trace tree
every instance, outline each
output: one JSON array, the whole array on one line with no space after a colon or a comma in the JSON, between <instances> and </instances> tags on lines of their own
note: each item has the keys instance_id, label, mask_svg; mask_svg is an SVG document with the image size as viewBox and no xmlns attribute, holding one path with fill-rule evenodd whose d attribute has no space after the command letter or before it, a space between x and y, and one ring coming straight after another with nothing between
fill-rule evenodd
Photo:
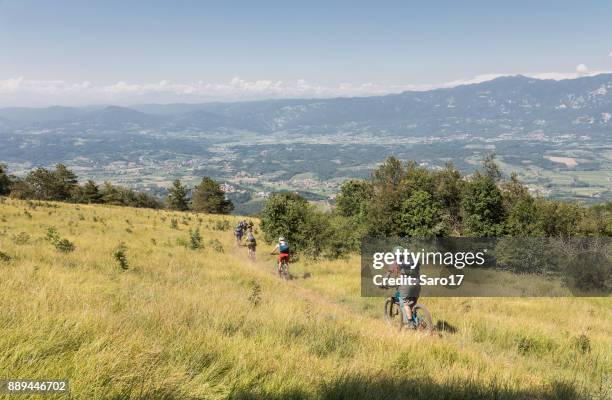
<instances>
[{"instance_id":1,"label":"tree","mask_svg":"<svg viewBox=\"0 0 612 400\"><path fill-rule=\"evenodd\" d=\"M441 212L439 207L433 200L432 196L427 192L423 190L414 190L408 199L403 202L401 211L398 215L398 224L400 228L402 236L404 235L416 237L429 237L436 236L442 233L442 228L440 216Z\"/></svg>"},{"instance_id":2,"label":"tree","mask_svg":"<svg viewBox=\"0 0 612 400\"><path fill-rule=\"evenodd\" d=\"M103 196L99 189L98 185L92 180L88 180L82 188L81 193L81 198L83 202L93 204L102 202L102 198Z\"/></svg>"},{"instance_id":3,"label":"tree","mask_svg":"<svg viewBox=\"0 0 612 400\"><path fill-rule=\"evenodd\" d=\"M554 236L569 237L579 233L579 224L582 219L584 211L581 207L576 204L547 200L539 200L536 204L536 215L538 228L547 236Z\"/></svg>"},{"instance_id":4,"label":"tree","mask_svg":"<svg viewBox=\"0 0 612 400\"><path fill-rule=\"evenodd\" d=\"M5 196L9 194L11 190L11 180L7 174L7 169L6 165L2 164L0 164L0 196Z\"/></svg>"},{"instance_id":5,"label":"tree","mask_svg":"<svg viewBox=\"0 0 612 400\"><path fill-rule=\"evenodd\" d=\"M118 188L113 185L108 181L104 183L101 191L102 197L102 202L106 204L117 205L123 205L121 193Z\"/></svg>"},{"instance_id":6,"label":"tree","mask_svg":"<svg viewBox=\"0 0 612 400\"><path fill-rule=\"evenodd\" d=\"M351 217L363 213L365 204L371 197L372 188L369 182L361 180L348 180L342 185L340 193L336 199L336 209L339 215L346 217Z\"/></svg>"},{"instance_id":7,"label":"tree","mask_svg":"<svg viewBox=\"0 0 612 400\"><path fill-rule=\"evenodd\" d=\"M55 199L64 201L72 198L75 189L78 185L78 177L62 163L56 165L55 169L52 173L55 181Z\"/></svg>"},{"instance_id":8,"label":"tree","mask_svg":"<svg viewBox=\"0 0 612 400\"><path fill-rule=\"evenodd\" d=\"M385 162L374 171L372 175L372 200L367 203L365 221L368 233L377 236L386 235L388 236L400 234L399 229L396 224L396 215L400 212L402 199L401 183L406 176L406 172L398 159L392 156L388 158Z\"/></svg>"},{"instance_id":9,"label":"tree","mask_svg":"<svg viewBox=\"0 0 612 400\"><path fill-rule=\"evenodd\" d=\"M463 186L463 181L460 172L455 168L453 164L449 162L446 164L444 169L436 174L436 185L434 193L434 197L455 226L458 226L460 221L460 210Z\"/></svg>"},{"instance_id":10,"label":"tree","mask_svg":"<svg viewBox=\"0 0 612 400\"><path fill-rule=\"evenodd\" d=\"M260 214L262 231L264 232L264 237L267 242L271 242L276 240L281 236L285 237L289 242L298 245L304 241L302 231L308 216L308 202L302 197L295 193L284 193L275 193L270 196L266 202L264 207Z\"/></svg>"},{"instance_id":11,"label":"tree","mask_svg":"<svg viewBox=\"0 0 612 400\"><path fill-rule=\"evenodd\" d=\"M78 181L76 175L62 164L57 164L55 170L51 171L41 167L29 172L25 179L25 183L30 186L33 197L40 200L49 200L64 201L72 199L74 191L77 186Z\"/></svg>"},{"instance_id":12,"label":"tree","mask_svg":"<svg viewBox=\"0 0 612 400\"><path fill-rule=\"evenodd\" d=\"M332 240L334 232L329 221L329 216L317 210L298 194L284 192L276 193L269 197L260 215L262 232L264 232L264 239L268 242L276 241L281 236L286 238L294 252L299 252L313 257L317 257L326 251L329 256L339 256L346 248L334 247L338 244L338 240Z\"/></svg>"},{"instance_id":13,"label":"tree","mask_svg":"<svg viewBox=\"0 0 612 400\"><path fill-rule=\"evenodd\" d=\"M502 195L500 190L497 186L495 180L489 175L476 172L470 181L465 185L462 203L463 217L464 227L467 234L475 236L496 236L500 234L503 228L502 224L504 220L504 211Z\"/></svg>"},{"instance_id":14,"label":"tree","mask_svg":"<svg viewBox=\"0 0 612 400\"><path fill-rule=\"evenodd\" d=\"M234 207L231 201L227 200L224 193L220 188L219 184L209 177L204 177L199 185L194 188L192 199L192 206L193 210L216 214L228 214L232 211Z\"/></svg>"},{"instance_id":15,"label":"tree","mask_svg":"<svg viewBox=\"0 0 612 400\"><path fill-rule=\"evenodd\" d=\"M169 190L169 194L167 198L167 203L169 208L173 210L184 211L188 210L189 206L187 197L188 193L188 189L184 186L182 184L178 178L173 183L172 187Z\"/></svg>"},{"instance_id":16,"label":"tree","mask_svg":"<svg viewBox=\"0 0 612 400\"><path fill-rule=\"evenodd\" d=\"M498 182L501 180L502 176L501 170L495 161L496 155L495 153L491 153L486 155L483 161L483 170L484 174L493 180L493 181Z\"/></svg>"},{"instance_id":17,"label":"tree","mask_svg":"<svg viewBox=\"0 0 612 400\"><path fill-rule=\"evenodd\" d=\"M512 173L510 181L504 182L501 186L504 208L506 216L505 229L508 234L512 236L524 236L541 235L543 232L537 226L537 213L535 201L529 193L527 188L520 182L516 173Z\"/></svg>"},{"instance_id":18,"label":"tree","mask_svg":"<svg viewBox=\"0 0 612 400\"><path fill-rule=\"evenodd\" d=\"M45 168L39 167L34 170L29 172L24 180L31 190L32 197L39 200L59 200L56 182L56 179L53 173Z\"/></svg>"}]
</instances>

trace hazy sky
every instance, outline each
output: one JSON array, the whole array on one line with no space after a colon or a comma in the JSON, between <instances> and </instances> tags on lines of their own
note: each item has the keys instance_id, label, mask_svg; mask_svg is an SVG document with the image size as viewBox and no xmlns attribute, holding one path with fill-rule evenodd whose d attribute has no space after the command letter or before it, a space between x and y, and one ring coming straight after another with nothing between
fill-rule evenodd
<instances>
[{"instance_id":1,"label":"hazy sky","mask_svg":"<svg viewBox=\"0 0 612 400\"><path fill-rule=\"evenodd\" d=\"M472 80L482 80L498 74L527 74L543 77L563 78L612 70L612 1L606 1L382 1L214 1L56 1L0 0L0 105L33 105L228 100L251 98L377 94L442 86Z\"/></svg>"}]
</instances>

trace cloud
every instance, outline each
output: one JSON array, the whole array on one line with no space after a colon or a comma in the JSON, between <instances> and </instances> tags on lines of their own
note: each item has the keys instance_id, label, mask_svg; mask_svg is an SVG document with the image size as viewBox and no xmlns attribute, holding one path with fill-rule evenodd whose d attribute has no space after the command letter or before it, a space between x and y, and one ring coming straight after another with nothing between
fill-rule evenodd
<instances>
[{"instance_id":1,"label":"cloud","mask_svg":"<svg viewBox=\"0 0 612 400\"><path fill-rule=\"evenodd\" d=\"M576 72L581 75L586 74L589 72L589 68L584 64L578 64L576 68Z\"/></svg>"},{"instance_id":2,"label":"cloud","mask_svg":"<svg viewBox=\"0 0 612 400\"><path fill-rule=\"evenodd\" d=\"M201 81L181 83L164 80L148 83L137 83L122 81L106 85L101 85L86 81L73 83L60 80L33 80L22 77L0 80L0 106L25 105L43 106L57 104L61 105L110 104L126 105L147 102L167 103L178 102L233 101L273 98L319 98L382 95L407 91L420 91L479 83L503 76L517 75L509 73L481 74L472 78L459 80L438 84L385 84L369 82L363 83L353 83L347 82L334 85L325 85L309 82L303 79L293 81L271 80L246 80L237 76L226 82L210 83ZM565 72L527 73L522 75L534 78L561 80L595 75L611 71L591 71L583 63L576 67L576 72Z\"/></svg>"},{"instance_id":3,"label":"cloud","mask_svg":"<svg viewBox=\"0 0 612 400\"><path fill-rule=\"evenodd\" d=\"M611 51L608 55L609 58L612 58L612 53Z\"/></svg>"}]
</instances>

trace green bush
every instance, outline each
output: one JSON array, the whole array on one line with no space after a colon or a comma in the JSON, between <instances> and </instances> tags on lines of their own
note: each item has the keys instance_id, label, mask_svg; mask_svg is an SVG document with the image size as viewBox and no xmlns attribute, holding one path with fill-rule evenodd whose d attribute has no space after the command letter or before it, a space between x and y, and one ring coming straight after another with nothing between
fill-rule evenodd
<instances>
[{"instance_id":1,"label":"green bush","mask_svg":"<svg viewBox=\"0 0 612 400\"><path fill-rule=\"evenodd\" d=\"M217 220L213 226L213 230L222 231L226 231L230 229L230 223L229 221L224 219L225 220Z\"/></svg>"},{"instance_id":2,"label":"green bush","mask_svg":"<svg viewBox=\"0 0 612 400\"><path fill-rule=\"evenodd\" d=\"M10 262L12 259L12 257L5 253L1 251L0 252L0 261L5 262Z\"/></svg>"},{"instance_id":3,"label":"green bush","mask_svg":"<svg viewBox=\"0 0 612 400\"><path fill-rule=\"evenodd\" d=\"M69 253L75 250L75 246L72 242L67 239L63 238L65 239L60 239L54 242L54 245L57 250L64 253Z\"/></svg>"},{"instance_id":4,"label":"green bush","mask_svg":"<svg viewBox=\"0 0 612 400\"><path fill-rule=\"evenodd\" d=\"M127 249L126 245L122 242L118 245L118 247L113 251L113 256L119 267L123 270L127 270L129 267L128 261L126 253Z\"/></svg>"},{"instance_id":5,"label":"green bush","mask_svg":"<svg viewBox=\"0 0 612 400\"><path fill-rule=\"evenodd\" d=\"M194 231L190 230L190 238L189 247L194 250L202 248L202 239L198 228L193 230Z\"/></svg>"},{"instance_id":6,"label":"green bush","mask_svg":"<svg viewBox=\"0 0 612 400\"><path fill-rule=\"evenodd\" d=\"M224 253L224 249L222 244L221 243L218 239L213 239L208 242L208 243L214 251L221 253Z\"/></svg>"}]
</instances>

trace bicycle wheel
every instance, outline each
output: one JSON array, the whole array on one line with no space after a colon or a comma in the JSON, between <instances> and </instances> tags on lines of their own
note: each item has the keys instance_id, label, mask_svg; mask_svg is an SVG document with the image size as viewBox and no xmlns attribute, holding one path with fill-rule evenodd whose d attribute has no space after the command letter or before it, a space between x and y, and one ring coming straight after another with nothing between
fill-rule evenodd
<instances>
[{"instance_id":1,"label":"bicycle wheel","mask_svg":"<svg viewBox=\"0 0 612 400\"><path fill-rule=\"evenodd\" d=\"M401 330L402 315L401 311L397 302L392 299L394 298L388 298L385 300L384 311L384 318L387 323L391 326L395 325L400 327Z\"/></svg>"},{"instance_id":2,"label":"bicycle wheel","mask_svg":"<svg viewBox=\"0 0 612 400\"><path fill-rule=\"evenodd\" d=\"M285 260L284 259L281 263L281 278L285 280L288 280L289 278L288 270L288 266Z\"/></svg>"},{"instance_id":3,"label":"bicycle wheel","mask_svg":"<svg viewBox=\"0 0 612 400\"><path fill-rule=\"evenodd\" d=\"M416 328L417 330L429 333L433 330L433 325L431 316L429 310L425 306L420 304L416 304L413 309L413 313L416 317L416 321L418 321Z\"/></svg>"}]
</instances>

